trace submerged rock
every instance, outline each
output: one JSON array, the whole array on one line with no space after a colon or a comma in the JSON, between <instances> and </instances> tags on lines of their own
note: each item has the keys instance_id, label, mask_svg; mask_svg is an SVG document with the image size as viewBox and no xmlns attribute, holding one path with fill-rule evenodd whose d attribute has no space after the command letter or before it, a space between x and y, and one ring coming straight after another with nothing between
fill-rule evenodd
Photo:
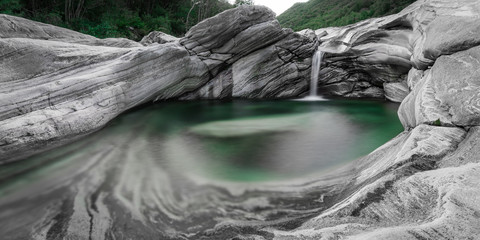
<instances>
[{"instance_id":1,"label":"submerged rock","mask_svg":"<svg viewBox=\"0 0 480 240\"><path fill-rule=\"evenodd\" d=\"M237 137L250 135L269 134L280 132L293 131L301 128L308 120L312 118L312 115L306 114L301 115L284 116L247 119L224 121L211 122L195 126L190 129L190 132L201 136L223 138Z\"/></svg>"}]
</instances>

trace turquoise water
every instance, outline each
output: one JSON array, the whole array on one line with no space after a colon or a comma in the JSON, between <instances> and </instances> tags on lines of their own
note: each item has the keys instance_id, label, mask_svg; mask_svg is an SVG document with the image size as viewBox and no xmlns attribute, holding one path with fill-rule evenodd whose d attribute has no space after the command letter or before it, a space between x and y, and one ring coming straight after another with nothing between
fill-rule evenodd
<instances>
[{"instance_id":1,"label":"turquoise water","mask_svg":"<svg viewBox=\"0 0 480 240\"><path fill-rule=\"evenodd\" d=\"M99 132L79 141L17 163L5 166L0 172L0 177L8 178L9 182L3 184L20 183L28 183L63 168L75 165L75 161L93 156L94 151L105 148L122 149L129 148L122 153L141 160L146 153L167 171L178 172L185 175L225 181L240 182L265 181L296 178L341 166L369 153L395 136L403 130L396 113L398 105L384 102L332 100L317 102L283 101L240 101L220 102L216 101L161 103L130 111L114 120Z\"/></svg>"}]
</instances>

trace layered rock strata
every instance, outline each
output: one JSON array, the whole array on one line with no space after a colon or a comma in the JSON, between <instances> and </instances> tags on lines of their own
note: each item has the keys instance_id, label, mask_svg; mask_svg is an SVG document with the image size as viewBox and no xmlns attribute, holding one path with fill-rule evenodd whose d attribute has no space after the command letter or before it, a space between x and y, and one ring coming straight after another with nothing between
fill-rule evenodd
<instances>
[{"instance_id":1,"label":"layered rock strata","mask_svg":"<svg viewBox=\"0 0 480 240\"><path fill-rule=\"evenodd\" d=\"M175 37L164 33L159 31L153 31L141 39L140 43L145 46L151 45L156 43L158 44L162 44L174 42L179 41L179 39Z\"/></svg>"},{"instance_id":2,"label":"layered rock strata","mask_svg":"<svg viewBox=\"0 0 480 240\"><path fill-rule=\"evenodd\" d=\"M408 49L413 52L409 60L412 67L409 71L402 70L402 74L407 74L401 82L383 82L386 97L396 101L402 101L399 111L399 117L406 131L369 155L357 161L358 167L350 185L344 191L348 197L339 199L336 204L293 231L275 231L276 239L474 239L480 232L478 228L480 208L479 201L480 193L475 183L479 181L479 171L480 164L478 156L480 152L478 133L478 81L477 70L480 66L477 29L480 16L480 2L468 0L453 1L418 1L397 15L367 21L335 31L345 31L335 36L319 35L320 39L324 38L323 47L341 53L338 59L333 53L327 56L325 74L340 72L344 74L337 84L345 84L355 71L355 65L368 63L361 55L353 63L345 56L356 50L366 38L374 41L365 45L375 46L379 42L368 36L360 41L362 35L372 35L372 30L362 30L362 26L381 21L384 25L375 31L384 33L392 25L396 31L404 26L410 28ZM327 85L329 80L334 78L326 75ZM392 73L387 67L385 73Z\"/></svg>"},{"instance_id":3,"label":"layered rock strata","mask_svg":"<svg viewBox=\"0 0 480 240\"><path fill-rule=\"evenodd\" d=\"M479 44L478 17L478 2L470 0L459 0L457 1L418 1L397 14L386 17L366 20L346 27L336 27L316 30L317 37L321 43L320 49L327 52L324 67L320 74L324 85L323 92L327 94L348 97L383 97L383 91L386 98L400 103L407 94L405 86L410 82L412 77L410 69L414 68L421 72L431 67L439 56L448 55L462 50L466 50Z\"/></svg>"},{"instance_id":4,"label":"layered rock strata","mask_svg":"<svg viewBox=\"0 0 480 240\"><path fill-rule=\"evenodd\" d=\"M143 103L168 99L249 98L284 98L297 96L307 90L307 79L314 47L313 41L290 30L281 28L275 18L275 14L267 8L259 6L242 6L206 20L193 27L181 40L155 32L144 38L141 44L125 39L100 39L65 29L6 15L0 15L0 49L2 53L0 67L2 87L0 93L0 162L13 161L61 144L99 129L116 116L126 110Z\"/></svg>"},{"instance_id":5,"label":"layered rock strata","mask_svg":"<svg viewBox=\"0 0 480 240\"><path fill-rule=\"evenodd\" d=\"M480 133L478 105L479 33L480 3L475 0L420 0L398 14L363 22L343 28L322 29L314 37L309 30L298 34L279 28L270 11L259 7L243 7L220 16L233 23L210 19L194 28L179 43L155 44L148 47L121 48L98 44L98 40L68 32L61 41L45 40L20 34L15 38L1 38L2 58L2 88L0 114L0 145L2 160L14 160L28 149L44 149L51 140L73 138L97 129L121 112L135 105L158 98L222 98L231 96L254 97L282 97L298 95L304 83L298 80L309 64L305 56L312 52L316 38L327 53L322 73L324 92L349 97L379 97L384 95L395 101L403 101L398 114L406 131L372 153L334 174L299 183L252 187L244 189L193 184L183 180L177 183L185 187L173 188L167 174L152 157L153 153L127 147L133 140L147 146L150 142L136 137L136 131L123 138L104 138L89 154L75 156L77 168L58 172L63 182L46 180L0 201L1 233L13 239L53 239L57 238L98 239L122 236L128 238L209 239L475 239L479 232ZM41 201L29 203L28 194L40 195ZM270 77L278 71L284 72L278 83ZM142 154L142 163L138 162L127 154ZM253 34L264 40L256 42L249 38ZM166 66L173 71L158 71L159 66ZM44 30L55 40L60 35ZM57 197L61 191L70 192L62 198ZM58 199L55 205L45 199ZM138 172L150 173L139 176Z\"/></svg>"}]
</instances>

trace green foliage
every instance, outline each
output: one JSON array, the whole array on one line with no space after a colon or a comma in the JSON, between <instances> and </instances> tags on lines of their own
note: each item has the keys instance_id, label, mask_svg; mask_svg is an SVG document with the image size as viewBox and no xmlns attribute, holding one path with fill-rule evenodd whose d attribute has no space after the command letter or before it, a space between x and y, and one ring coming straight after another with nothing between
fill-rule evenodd
<instances>
[{"instance_id":1,"label":"green foliage","mask_svg":"<svg viewBox=\"0 0 480 240\"><path fill-rule=\"evenodd\" d=\"M254 5L254 1L252 0L235 0L234 6L237 7L241 5Z\"/></svg>"},{"instance_id":2,"label":"green foliage","mask_svg":"<svg viewBox=\"0 0 480 240\"><path fill-rule=\"evenodd\" d=\"M177 36L183 35L188 28L205 19L232 7L246 4L250 5L254 4L254 0L236 0L234 5L229 4L227 0L144 0L140 1L136 0L0 0L0 13L24 17L38 21L68 28L101 38L112 37L124 37L136 40L140 40L145 35L152 31L156 30ZM305 3L298 3L277 18L283 26L299 30L307 28L316 29L324 27L348 25L368 18L381 16L397 12L416 0L311 0Z\"/></svg>"},{"instance_id":3,"label":"green foliage","mask_svg":"<svg viewBox=\"0 0 480 240\"><path fill-rule=\"evenodd\" d=\"M144 0L140 1L136 0L0 0L0 13L25 17L33 20L68 28L101 38L114 37L123 37L138 40L150 32L155 30L178 36L183 35L187 29L186 22L188 13L190 12L189 27L194 25L200 21L234 6L225 0Z\"/></svg>"},{"instance_id":4,"label":"green foliage","mask_svg":"<svg viewBox=\"0 0 480 240\"><path fill-rule=\"evenodd\" d=\"M432 125L437 126L442 126L442 124L440 120L441 119L438 119L432 123L434 124Z\"/></svg>"},{"instance_id":5,"label":"green foliage","mask_svg":"<svg viewBox=\"0 0 480 240\"><path fill-rule=\"evenodd\" d=\"M342 26L350 24L373 17L378 17L396 13L400 11L410 4L417 0L311 0L305 3L297 3L278 17L279 22L285 27L291 28L296 31L308 28L313 29L335 26Z\"/></svg>"},{"instance_id":6,"label":"green foliage","mask_svg":"<svg viewBox=\"0 0 480 240\"><path fill-rule=\"evenodd\" d=\"M0 0L0 12L3 13L13 15L21 16L22 14L22 5L20 1L21 0Z\"/></svg>"}]
</instances>

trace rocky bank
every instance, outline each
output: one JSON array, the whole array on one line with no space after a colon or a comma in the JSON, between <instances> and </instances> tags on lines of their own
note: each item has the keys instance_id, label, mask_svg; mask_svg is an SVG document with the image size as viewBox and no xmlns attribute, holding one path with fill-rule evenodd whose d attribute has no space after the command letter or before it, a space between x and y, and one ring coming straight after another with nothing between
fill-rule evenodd
<instances>
[{"instance_id":1,"label":"rocky bank","mask_svg":"<svg viewBox=\"0 0 480 240\"><path fill-rule=\"evenodd\" d=\"M227 11L200 23L189 31L184 38L178 39L153 32L142 40L142 44L125 39L100 39L61 28L7 15L0 15L1 82L0 99L0 162L14 161L96 131L119 114L143 103L171 99L265 98L285 98L297 96L307 91L311 57L315 48L314 41L288 29L282 29L271 10L262 6L244 7Z\"/></svg>"},{"instance_id":2,"label":"rocky bank","mask_svg":"<svg viewBox=\"0 0 480 240\"><path fill-rule=\"evenodd\" d=\"M227 218L218 209L218 218L209 219L199 210L195 218L183 218L183 213L199 208L193 203L172 200L175 192L154 183L166 180L159 176L144 182L132 177L135 171L125 168L122 180L114 188L116 193L108 196L100 178L84 169L88 175L73 187L64 185L45 191L37 190L45 199L53 198L59 188L66 188L73 193L57 206L50 206L47 201L25 204L22 209L9 208L22 194L0 201L0 220L10 223L0 226L0 232L12 239L30 238L37 239L99 239L120 237L114 226L131 223L138 231L123 231L125 237L142 237L147 239L162 235L167 239L475 239L480 233L480 162L479 107L480 31L480 2L473 0L419 0L398 14L365 21L349 26L296 33L281 28L270 10L259 6L245 6L222 13L195 26L181 40L154 34L140 44L124 39L98 39L68 30L6 15L0 15L0 83L0 163L5 164L65 143L96 131L122 112L146 102L174 99L267 98L288 98L302 96L308 89L311 59L317 44L326 54L320 78L319 90L325 94L347 97L386 98L400 103L399 116L405 128L404 132L364 158L359 159L351 167L309 182L258 187L234 193L227 187L204 187L200 197L209 203L209 196L215 196L215 208L233 211L234 215ZM88 157L97 171L108 171L109 166L97 161L109 149L100 149L97 155ZM146 210L138 208L142 203L161 217L145 214ZM137 220L131 221L115 213L131 213ZM131 163L134 169L154 169L156 165L138 166ZM121 162L120 152L108 157ZM128 181L145 190L142 194Z\"/></svg>"}]
</instances>

